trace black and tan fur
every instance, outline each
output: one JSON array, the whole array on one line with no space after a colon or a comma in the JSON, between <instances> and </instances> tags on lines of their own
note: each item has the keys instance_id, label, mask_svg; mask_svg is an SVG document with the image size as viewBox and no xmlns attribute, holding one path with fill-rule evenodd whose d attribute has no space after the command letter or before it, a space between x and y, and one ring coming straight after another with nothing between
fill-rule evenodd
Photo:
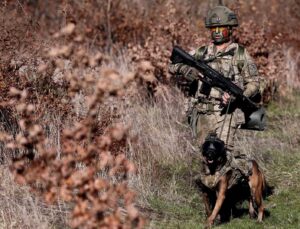
<instances>
[{"instance_id":1,"label":"black and tan fur","mask_svg":"<svg viewBox=\"0 0 300 229\"><path fill-rule=\"evenodd\" d=\"M260 223L263 219L264 213L263 196L263 192L265 188L265 181L264 176L255 160L251 160L252 168L249 175L243 177L242 181L237 185L231 187L229 183L232 178L233 170L227 170L218 177L216 184L214 188L208 187L202 182L197 182L202 192L207 218L206 226L210 228L212 226L218 215L220 215L220 220L223 221L231 217L231 212L235 209L233 205L242 199L248 198L249 202L249 213L251 218L255 217L256 213L255 208L257 208L257 219ZM208 137L202 146L202 151L204 172L208 174L207 176L213 176L227 164L226 149L223 142L214 135Z\"/></svg>"}]
</instances>

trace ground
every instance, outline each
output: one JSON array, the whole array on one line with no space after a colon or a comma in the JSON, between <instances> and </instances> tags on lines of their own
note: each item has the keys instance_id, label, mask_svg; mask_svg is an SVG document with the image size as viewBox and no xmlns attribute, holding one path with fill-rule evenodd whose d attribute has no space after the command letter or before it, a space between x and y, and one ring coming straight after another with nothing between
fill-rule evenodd
<instances>
[{"instance_id":1,"label":"ground","mask_svg":"<svg viewBox=\"0 0 300 229\"><path fill-rule=\"evenodd\" d=\"M265 200L266 210L266 216L263 223L259 224L254 220L249 219L247 214L241 217L232 219L229 223L217 226L216 228L299 228L300 224L300 199L299 195L300 181L299 175L300 157L300 144L299 131L300 111L299 94L291 100L282 100L278 102L274 102L268 106L268 127L266 131L254 135L255 139L260 139L261 144L255 153L261 160L269 185L274 186L274 193ZM174 179L178 179L176 193L182 197L175 202L169 201L160 197L154 198L150 201L151 205L154 210L153 218L150 223L150 228L203 228L204 212L202 202L196 189L185 182L189 180L182 177L187 175L191 168L183 168L175 172ZM249 147L255 148L253 140ZM246 202L243 207L248 208Z\"/></svg>"}]
</instances>

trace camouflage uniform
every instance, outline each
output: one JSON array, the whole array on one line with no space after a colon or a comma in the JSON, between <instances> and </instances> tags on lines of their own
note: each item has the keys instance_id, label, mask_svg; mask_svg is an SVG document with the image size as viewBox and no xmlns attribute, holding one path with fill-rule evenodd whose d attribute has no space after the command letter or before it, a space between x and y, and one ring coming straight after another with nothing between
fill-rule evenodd
<instances>
[{"instance_id":1,"label":"camouflage uniform","mask_svg":"<svg viewBox=\"0 0 300 229\"><path fill-rule=\"evenodd\" d=\"M234 134L238 125L243 121L243 116L239 110L227 115L220 115L221 110L220 103L223 92L217 89L213 88L208 97L200 93L202 83L199 79L198 84L198 88L195 97L189 99L189 103L187 112L190 124L192 128L194 135L199 137L201 143L209 132L216 132L222 141L223 139L229 149L233 147L233 142ZM236 43L231 43L226 49L220 52L216 52L215 44L211 44L197 49L192 53L196 59L202 59L208 62L208 65L220 72L226 77L230 79L244 90L244 95L249 96L253 95L261 91L260 78L255 64L246 49ZM170 73L182 75L189 80L191 72L195 70L181 64L169 65ZM222 125L223 127L222 133L221 133Z\"/></svg>"},{"instance_id":2,"label":"camouflage uniform","mask_svg":"<svg viewBox=\"0 0 300 229\"><path fill-rule=\"evenodd\" d=\"M222 109L220 106L222 98L223 92L215 88L213 88L208 96L201 94L200 89L203 83L198 79L198 89L194 97L189 99L187 113L189 122L195 135L201 144L209 132L216 132L222 141L223 140L229 150L233 149L233 143L234 137L237 127L243 120L243 115L239 109L227 115L220 115ZM257 68L253 60L245 48L238 44L232 42L223 50L216 52L216 44L212 43L206 46L201 47L189 53L199 60L203 60L208 63L211 67L218 71L231 80L244 90L244 95L249 97L254 95L262 90L261 78L259 76ZM225 7L219 6L212 10L208 15L208 19L206 19L206 27L227 25L232 27L238 25L237 20L232 11ZM199 74L197 70L183 64L170 64L169 69L170 73L174 74L177 79L184 79L191 82L196 79L195 74ZM215 18L217 19L215 24L213 24ZM226 19L229 14L229 20Z\"/></svg>"}]
</instances>

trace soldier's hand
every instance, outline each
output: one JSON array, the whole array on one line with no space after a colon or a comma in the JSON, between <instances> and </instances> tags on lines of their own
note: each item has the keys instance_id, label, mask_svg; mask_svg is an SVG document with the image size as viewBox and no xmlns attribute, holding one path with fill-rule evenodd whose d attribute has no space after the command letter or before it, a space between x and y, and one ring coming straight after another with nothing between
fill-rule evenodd
<instances>
[{"instance_id":1,"label":"soldier's hand","mask_svg":"<svg viewBox=\"0 0 300 229\"><path fill-rule=\"evenodd\" d=\"M200 75L198 70L195 70L197 69L191 67L190 69L189 67L189 69L185 75L185 77L186 79L191 81L198 80L199 80Z\"/></svg>"},{"instance_id":2,"label":"soldier's hand","mask_svg":"<svg viewBox=\"0 0 300 229\"><path fill-rule=\"evenodd\" d=\"M231 98L229 94L225 92L222 96L222 102L225 106L226 105L229 103L230 99Z\"/></svg>"}]
</instances>

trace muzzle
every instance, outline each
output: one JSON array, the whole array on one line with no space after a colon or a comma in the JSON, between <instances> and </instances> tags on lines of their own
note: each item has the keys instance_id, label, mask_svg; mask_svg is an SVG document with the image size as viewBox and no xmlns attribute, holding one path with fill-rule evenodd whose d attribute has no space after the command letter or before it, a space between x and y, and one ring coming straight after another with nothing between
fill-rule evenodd
<instances>
[{"instance_id":1,"label":"muzzle","mask_svg":"<svg viewBox=\"0 0 300 229\"><path fill-rule=\"evenodd\" d=\"M225 155L226 157L226 150L224 141L223 141L217 137L218 136L214 133L211 133L213 134L209 134L206 138L205 141L202 146L202 154L205 158L207 163L210 164L212 164L223 158Z\"/></svg>"}]
</instances>

